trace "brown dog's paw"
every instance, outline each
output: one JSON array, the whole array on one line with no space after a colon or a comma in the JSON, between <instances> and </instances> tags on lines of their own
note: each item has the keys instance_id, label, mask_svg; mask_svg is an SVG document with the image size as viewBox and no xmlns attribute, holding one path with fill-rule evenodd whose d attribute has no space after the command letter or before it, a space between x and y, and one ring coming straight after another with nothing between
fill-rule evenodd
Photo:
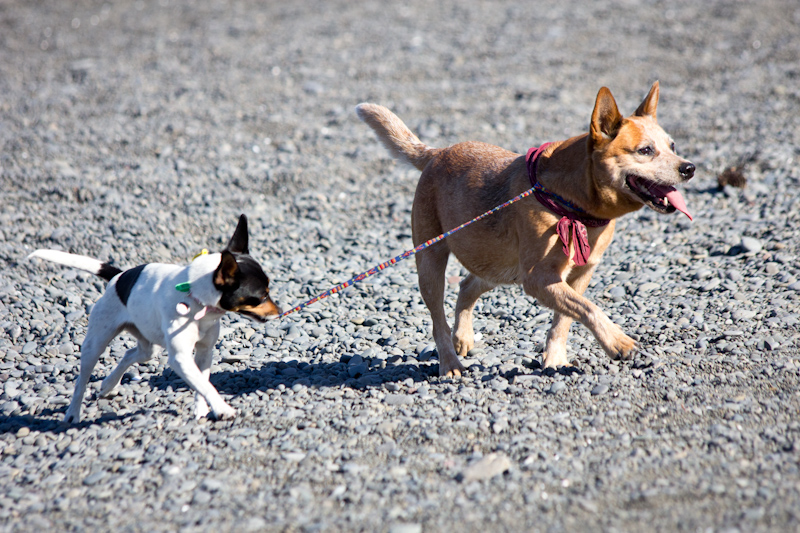
<instances>
[{"instance_id":1,"label":"brown dog's paw","mask_svg":"<svg viewBox=\"0 0 800 533\"><path fill-rule=\"evenodd\" d=\"M544 354L542 365L543 368L551 368L555 369L559 367L567 366L571 366L568 360L565 352L549 352Z\"/></svg>"},{"instance_id":2,"label":"brown dog's paw","mask_svg":"<svg viewBox=\"0 0 800 533\"><path fill-rule=\"evenodd\" d=\"M466 357L469 351L474 348L474 338L471 336L468 338L463 337L459 338L454 333L452 340L454 347L456 353L461 357Z\"/></svg>"},{"instance_id":3,"label":"brown dog's paw","mask_svg":"<svg viewBox=\"0 0 800 533\"><path fill-rule=\"evenodd\" d=\"M460 377L467 370L454 355L449 358L441 358L439 365L439 377Z\"/></svg>"},{"instance_id":4,"label":"brown dog's paw","mask_svg":"<svg viewBox=\"0 0 800 533\"><path fill-rule=\"evenodd\" d=\"M631 360L638 351L638 344L631 338L623 334L616 344L613 350L608 353L612 360Z\"/></svg>"}]
</instances>

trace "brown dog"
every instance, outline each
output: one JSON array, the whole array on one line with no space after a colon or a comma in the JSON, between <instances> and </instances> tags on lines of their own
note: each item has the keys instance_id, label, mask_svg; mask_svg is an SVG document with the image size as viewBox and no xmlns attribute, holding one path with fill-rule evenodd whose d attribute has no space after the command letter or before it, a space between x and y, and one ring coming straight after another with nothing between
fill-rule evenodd
<instances>
[{"instance_id":1,"label":"brown dog","mask_svg":"<svg viewBox=\"0 0 800 533\"><path fill-rule=\"evenodd\" d=\"M359 117L375 130L379 138L394 156L422 171L416 191L412 213L412 233L415 246L465 222L531 188L532 182L538 182L536 197L526 198L416 255L421 294L431 314L442 376L459 376L464 369L456 354L463 356L474 346L472 311L479 296L500 284L521 284L527 293L555 311L542 362L545 367L567 366L566 343L570 323L575 319L587 327L612 359L630 359L637 345L595 305L582 295L614 232L614 219L647 206L660 213L673 213L678 209L691 218L680 194L674 186L691 179L696 167L675 153L673 141L655 120L660 87L657 81L634 115L623 118L609 89L600 88L591 119L589 133L551 144L527 157L485 143L465 142L441 150L423 144L398 117L382 106L363 103L356 108ZM460 282L452 338L443 307L446 263L451 252L470 273Z\"/></svg>"}]
</instances>

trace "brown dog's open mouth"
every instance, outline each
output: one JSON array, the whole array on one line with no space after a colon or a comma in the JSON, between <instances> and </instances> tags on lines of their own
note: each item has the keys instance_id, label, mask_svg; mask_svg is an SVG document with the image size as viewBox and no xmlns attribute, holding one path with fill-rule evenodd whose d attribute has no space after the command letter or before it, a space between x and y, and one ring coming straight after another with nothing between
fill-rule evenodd
<instances>
[{"instance_id":1,"label":"brown dog's open mouth","mask_svg":"<svg viewBox=\"0 0 800 533\"><path fill-rule=\"evenodd\" d=\"M662 214L670 214L677 210L683 213L691 220L693 220L692 215L689 213L683 197L679 191L674 187L666 185L661 185L640 176L630 174L626 177L626 185L650 208Z\"/></svg>"}]
</instances>

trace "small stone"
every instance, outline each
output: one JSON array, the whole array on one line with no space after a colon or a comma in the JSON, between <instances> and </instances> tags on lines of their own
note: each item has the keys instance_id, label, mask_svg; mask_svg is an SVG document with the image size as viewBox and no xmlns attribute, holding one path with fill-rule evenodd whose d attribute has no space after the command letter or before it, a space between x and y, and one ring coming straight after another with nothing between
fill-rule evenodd
<instances>
[{"instance_id":1,"label":"small stone","mask_svg":"<svg viewBox=\"0 0 800 533\"><path fill-rule=\"evenodd\" d=\"M384 399L384 403L388 405L395 406L400 406L405 405L412 404L414 400L412 396L404 394L387 394Z\"/></svg>"},{"instance_id":2,"label":"small stone","mask_svg":"<svg viewBox=\"0 0 800 533\"><path fill-rule=\"evenodd\" d=\"M10 401L6 401L0 404L0 411L5 417L10 415L19 408L18 402L12 400Z\"/></svg>"},{"instance_id":3,"label":"small stone","mask_svg":"<svg viewBox=\"0 0 800 533\"><path fill-rule=\"evenodd\" d=\"M472 348L472 349L468 351L467 356L469 358L474 358L479 357L485 354L485 350L481 348Z\"/></svg>"},{"instance_id":4,"label":"small stone","mask_svg":"<svg viewBox=\"0 0 800 533\"><path fill-rule=\"evenodd\" d=\"M596 385L591 391L591 395L596 396L598 396L604 394L609 391L609 386L606 384L601 383L601 384Z\"/></svg>"},{"instance_id":5,"label":"small stone","mask_svg":"<svg viewBox=\"0 0 800 533\"><path fill-rule=\"evenodd\" d=\"M732 318L738 321L749 320L755 317L757 313L754 311L742 309L736 309L732 314Z\"/></svg>"},{"instance_id":6,"label":"small stone","mask_svg":"<svg viewBox=\"0 0 800 533\"><path fill-rule=\"evenodd\" d=\"M70 355L74 353L75 351L75 346L70 342L66 343L64 343L59 346L58 351L60 354L65 355Z\"/></svg>"},{"instance_id":7,"label":"small stone","mask_svg":"<svg viewBox=\"0 0 800 533\"><path fill-rule=\"evenodd\" d=\"M616 286L609 290L609 293L611 297L615 299L619 298L621 299L625 297L627 293L627 292L624 287L620 286Z\"/></svg>"},{"instance_id":8,"label":"small stone","mask_svg":"<svg viewBox=\"0 0 800 533\"><path fill-rule=\"evenodd\" d=\"M740 245L744 253L755 253L761 251L763 247L761 242L757 239L749 237L742 237Z\"/></svg>"},{"instance_id":9,"label":"small stone","mask_svg":"<svg viewBox=\"0 0 800 533\"><path fill-rule=\"evenodd\" d=\"M548 391L548 392L552 394L556 394L566 389L566 383L562 381L556 381L551 384L551 385Z\"/></svg>"},{"instance_id":10,"label":"small stone","mask_svg":"<svg viewBox=\"0 0 800 533\"><path fill-rule=\"evenodd\" d=\"M392 525L389 529L389 533L422 533L422 525L415 523L401 523Z\"/></svg>"},{"instance_id":11,"label":"small stone","mask_svg":"<svg viewBox=\"0 0 800 533\"><path fill-rule=\"evenodd\" d=\"M221 359L223 363L235 363L245 361L250 357L251 351L249 350L243 350L235 352L230 353L230 352L224 354Z\"/></svg>"},{"instance_id":12,"label":"small stone","mask_svg":"<svg viewBox=\"0 0 800 533\"><path fill-rule=\"evenodd\" d=\"M225 484L224 482L214 478L208 478L203 480L201 484L201 488L206 491L211 492L216 492L224 488Z\"/></svg>"},{"instance_id":13,"label":"small stone","mask_svg":"<svg viewBox=\"0 0 800 533\"><path fill-rule=\"evenodd\" d=\"M203 490L197 490L194 494L192 499L192 503L198 505L205 505L209 503L212 498L211 494Z\"/></svg>"},{"instance_id":14,"label":"small stone","mask_svg":"<svg viewBox=\"0 0 800 533\"><path fill-rule=\"evenodd\" d=\"M350 377L354 378L367 373L368 369L368 365L365 363L357 365L349 365L347 370Z\"/></svg>"},{"instance_id":15,"label":"small stone","mask_svg":"<svg viewBox=\"0 0 800 533\"><path fill-rule=\"evenodd\" d=\"M107 476L106 471L99 471L84 477L83 484L87 486L94 486L99 482Z\"/></svg>"},{"instance_id":16,"label":"small stone","mask_svg":"<svg viewBox=\"0 0 800 533\"><path fill-rule=\"evenodd\" d=\"M648 282L639 286L637 290L637 294L643 294L648 293L660 288L661 284L656 283L652 282Z\"/></svg>"},{"instance_id":17,"label":"small stone","mask_svg":"<svg viewBox=\"0 0 800 533\"><path fill-rule=\"evenodd\" d=\"M463 483L468 483L481 480L490 479L507 471L511 468L512 464L509 458L505 454L491 453L466 468L456 476L457 480Z\"/></svg>"},{"instance_id":18,"label":"small stone","mask_svg":"<svg viewBox=\"0 0 800 533\"><path fill-rule=\"evenodd\" d=\"M721 285L721 280L718 278L714 278L709 281L700 287L700 291L707 292L711 291L715 289Z\"/></svg>"}]
</instances>

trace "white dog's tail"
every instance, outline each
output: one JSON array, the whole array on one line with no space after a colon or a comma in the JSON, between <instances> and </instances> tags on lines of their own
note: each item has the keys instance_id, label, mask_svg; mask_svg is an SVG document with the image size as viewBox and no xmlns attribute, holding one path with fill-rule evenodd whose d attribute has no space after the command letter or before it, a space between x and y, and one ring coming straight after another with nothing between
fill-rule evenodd
<instances>
[{"instance_id":1,"label":"white dog's tail","mask_svg":"<svg viewBox=\"0 0 800 533\"><path fill-rule=\"evenodd\" d=\"M431 159L440 151L421 142L417 136L406 126L404 122L387 108L376 104L363 103L356 106L356 112L359 118L371 127L376 133L380 141L390 152L396 158L415 167L419 170L423 170Z\"/></svg>"},{"instance_id":2,"label":"white dog's tail","mask_svg":"<svg viewBox=\"0 0 800 533\"><path fill-rule=\"evenodd\" d=\"M30 259L36 257L66 266L75 268L89 272L109 281L118 274L123 271L109 264L96 259L85 256L77 255L55 250L39 249L30 254L27 258Z\"/></svg>"}]
</instances>

